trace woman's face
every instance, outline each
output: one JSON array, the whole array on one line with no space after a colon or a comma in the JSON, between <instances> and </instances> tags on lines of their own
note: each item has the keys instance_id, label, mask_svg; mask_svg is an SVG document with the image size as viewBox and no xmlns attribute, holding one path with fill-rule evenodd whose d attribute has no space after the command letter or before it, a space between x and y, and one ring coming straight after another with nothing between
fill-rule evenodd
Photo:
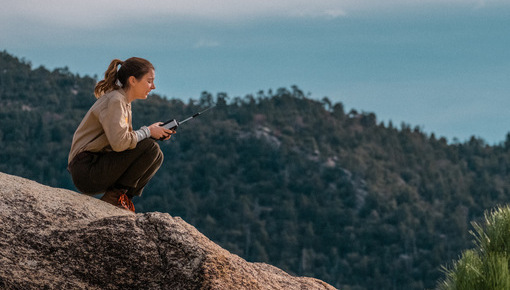
<instances>
[{"instance_id":1,"label":"woman's face","mask_svg":"<svg viewBox=\"0 0 510 290\"><path fill-rule=\"evenodd\" d=\"M130 82L129 91L129 95L132 95L132 100L139 99L146 99L148 95L151 91L155 89L154 81L155 79L155 72L152 68L150 71L139 79L137 79L133 76L129 78Z\"/></svg>"}]
</instances>

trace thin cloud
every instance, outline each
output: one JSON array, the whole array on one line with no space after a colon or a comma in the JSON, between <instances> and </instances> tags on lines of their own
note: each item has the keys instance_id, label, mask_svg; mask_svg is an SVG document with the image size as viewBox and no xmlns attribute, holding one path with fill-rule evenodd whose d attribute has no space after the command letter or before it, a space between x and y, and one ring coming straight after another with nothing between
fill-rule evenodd
<instances>
[{"instance_id":1,"label":"thin cloud","mask_svg":"<svg viewBox=\"0 0 510 290\"><path fill-rule=\"evenodd\" d=\"M338 9L330 9L325 11L325 15L326 15L332 18L336 18L346 16L347 14L344 10Z\"/></svg>"},{"instance_id":2,"label":"thin cloud","mask_svg":"<svg viewBox=\"0 0 510 290\"><path fill-rule=\"evenodd\" d=\"M194 48L207 48L216 47L220 46L220 43L217 41L212 40L200 39L194 46Z\"/></svg>"},{"instance_id":3,"label":"thin cloud","mask_svg":"<svg viewBox=\"0 0 510 290\"><path fill-rule=\"evenodd\" d=\"M376 10L380 8L386 8L413 7L423 5L430 5L455 4L480 8L492 3L504 3L504 0L389 0L385 1L363 0L318 0L314 1L304 0L253 0L249 1L229 0L160 0L144 1L112 0L108 1L98 0L79 1L75 0L4 0L0 14L0 24L22 19L49 24L71 26L94 27L126 22L133 20L140 21L144 19L209 19L219 21L240 21L271 17L321 17L334 18L346 16L353 11Z\"/></svg>"},{"instance_id":4,"label":"thin cloud","mask_svg":"<svg viewBox=\"0 0 510 290\"><path fill-rule=\"evenodd\" d=\"M174 0L170 1L164 0L138 1L112 0L108 1L98 0L79 1L73 0L47 0L43 1L33 0L4 0L0 14L4 20L8 18L12 19L20 17L33 20L56 24L78 26L82 25L93 26L103 25L121 20L128 21L135 19L139 21L145 17L167 17L179 19L194 18L200 18L229 21L251 19L272 16L282 17L303 16L332 15L332 11L336 11L335 16L339 16L338 11L344 11L343 8L349 1L318 0L313 2L302 0L282 0L278 1L270 0L245 1L231 0Z\"/></svg>"}]
</instances>

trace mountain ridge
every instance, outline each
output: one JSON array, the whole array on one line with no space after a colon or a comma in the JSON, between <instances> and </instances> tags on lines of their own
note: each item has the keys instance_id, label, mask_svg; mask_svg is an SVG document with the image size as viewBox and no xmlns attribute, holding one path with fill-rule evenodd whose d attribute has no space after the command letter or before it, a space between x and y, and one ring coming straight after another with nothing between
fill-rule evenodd
<instances>
[{"instance_id":1,"label":"mountain ridge","mask_svg":"<svg viewBox=\"0 0 510 290\"><path fill-rule=\"evenodd\" d=\"M342 103L333 104L326 98L320 101L307 98L297 86L233 98L222 92L214 96L207 92L187 101L150 95L148 100L133 102L133 128L172 118L180 120L212 105L217 108L179 128L170 141L159 143L166 160L146 188L142 197L134 200L138 212L165 212L181 217L219 245L249 261L270 263L294 275L316 277L342 289L372 289L375 284L380 289L431 289L442 274L440 267L471 246L470 222L481 219L485 210L508 202L510 195L510 133L500 145L489 146L483 140L474 137L464 143L450 142L446 139L423 133L420 128L402 124L398 127L380 122L374 113L353 111L345 112ZM0 102L7 105L0 106L0 171L28 178L50 186L74 190L74 186L65 168L72 135L83 116L95 99L93 95L94 79L73 74L66 69L49 71L41 67L35 69L4 52L0 57L0 77Z\"/></svg>"}]
</instances>

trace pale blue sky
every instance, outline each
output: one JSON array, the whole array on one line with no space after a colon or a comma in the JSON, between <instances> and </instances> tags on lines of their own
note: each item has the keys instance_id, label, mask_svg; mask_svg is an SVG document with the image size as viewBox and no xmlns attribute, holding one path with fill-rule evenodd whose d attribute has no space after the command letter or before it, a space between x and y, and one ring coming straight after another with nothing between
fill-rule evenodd
<instances>
[{"instance_id":1,"label":"pale blue sky","mask_svg":"<svg viewBox=\"0 0 510 290\"><path fill-rule=\"evenodd\" d=\"M213 93L225 92L232 97L296 85L316 99L328 96L333 102L342 102L346 108L375 113L380 121L392 120L394 126L403 122L422 128L425 132L463 141L474 135L494 144L503 141L510 128L510 1L428 0L351 1L331 0L271 0L246 1L224 0L123 1L3 0L0 11L0 49L51 69L66 66L75 73L101 76L112 58L147 57L156 67L156 93L174 98L198 98L203 90Z\"/></svg>"}]
</instances>

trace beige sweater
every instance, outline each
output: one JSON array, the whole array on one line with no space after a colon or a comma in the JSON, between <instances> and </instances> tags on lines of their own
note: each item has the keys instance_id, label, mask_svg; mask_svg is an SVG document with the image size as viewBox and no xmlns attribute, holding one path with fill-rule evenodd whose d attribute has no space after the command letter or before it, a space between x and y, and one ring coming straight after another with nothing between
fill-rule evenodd
<instances>
[{"instance_id":1,"label":"beige sweater","mask_svg":"<svg viewBox=\"0 0 510 290\"><path fill-rule=\"evenodd\" d=\"M125 92L121 89L107 93L100 97L89 110L78 127L73 137L71 148L68 159L69 164L76 155L84 151L96 152L121 151L135 148L137 143L137 137L132 128L131 105L127 100Z\"/></svg>"}]
</instances>

